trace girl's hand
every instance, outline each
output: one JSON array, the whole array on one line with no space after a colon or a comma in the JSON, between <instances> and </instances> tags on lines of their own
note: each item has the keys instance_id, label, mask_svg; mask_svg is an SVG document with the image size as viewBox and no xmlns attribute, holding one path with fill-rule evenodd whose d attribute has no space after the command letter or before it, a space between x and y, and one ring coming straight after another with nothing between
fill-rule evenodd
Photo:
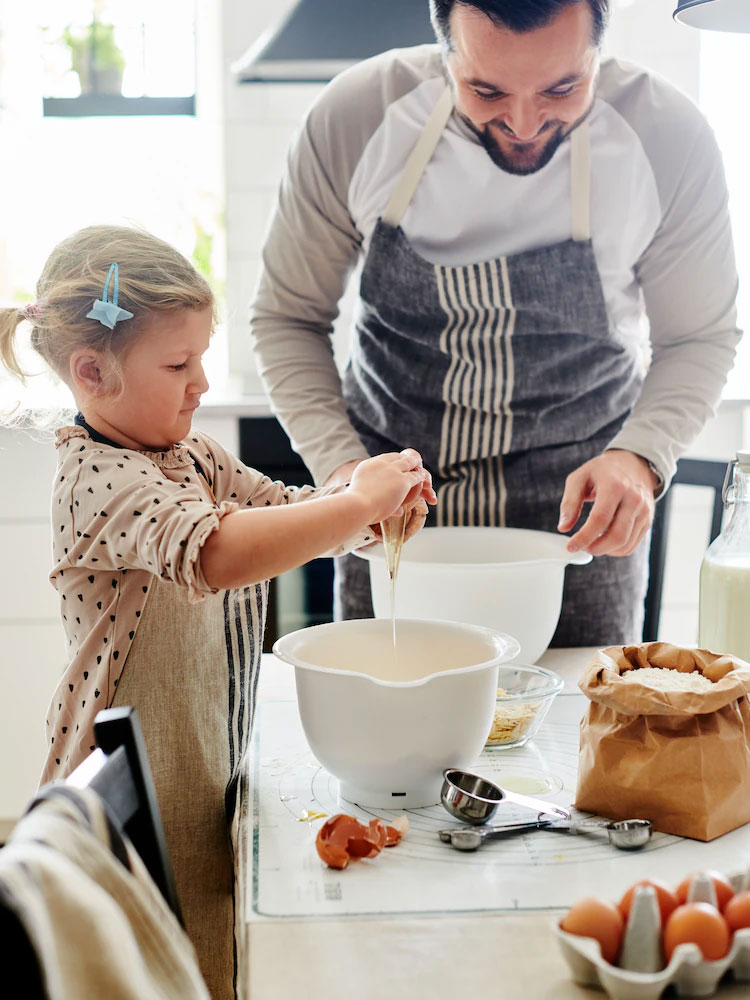
<instances>
[{"instance_id":1,"label":"girl's hand","mask_svg":"<svg viewBox=\"0 0 750 1000\"><path fill-rule=\"evenodd\" d=\"M400 513L416 504L423 495L427 498L434 497L430 474L423 468L420 454L411 448L398 453L386 453L361 462L354 470L347 492L354 494L366 503L369 512L366 523L376 524L388 517ZM436 498L429 501L436 503Z\"/></svg>"},{"instance_id":2,"label":"girl's hand","mask_svg":"<svg viewBox=\"0 0 750 1000\"><path fill-rule=\"evenodd\" d=\"M432 485L431 474L424 468L422 480L411 489L402 504L403 511L406 511L407 516L404 534L404 542L420 531L424 525L428 512L428 504L433 505L437 504L437 497ZM370 529L377 539L382 539L381 523L377 522L370 525Z\"/></svg>"}]
</instances>

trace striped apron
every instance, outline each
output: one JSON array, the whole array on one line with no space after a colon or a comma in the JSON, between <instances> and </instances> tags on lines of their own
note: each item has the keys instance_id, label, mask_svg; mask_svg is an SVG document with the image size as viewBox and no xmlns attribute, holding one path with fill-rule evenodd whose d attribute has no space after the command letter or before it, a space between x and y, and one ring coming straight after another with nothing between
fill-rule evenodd
<instances>
[{"instance_id":1,"label":"striped apron","mask_svg":"<svg viewBox=\"0 0 750 1000\"><path fill-rule=\"evenodd\" d=\"M342 386L350 418L370 454L415 447L434 477L438 500L428 524L506 526L555 531L566 475L608 447L639 396L645 372L640 347L611 331L590 234L589 203L590 174L588 120L577 127L556 155L570 155L572 237L558 244L468 265L448 266L430 263L412 248L399 224L453 110L452 94L447 87L434 109L375 228L362 272L356 334ZM647 539L627 558L599 557L587 566L567 568L562 615L552 644L566 646L640 642L649 545ZM337 618L372 616L367 562L346 555L337 561L335 614Z\"/></svg>"},{"instance_id":2,"label":"striped apron","mask_svg":"<svg viewBox=\"0 0 750 1000\"><path fill-rule=\"evenodd\" d=\"M246 754L253 717L267 601L267 583L210 595L199 604L189 604L186 591L154 576L141 623L130 648L113 704L135 706L138 710L187 931L196 950L200 967L213 1000L231 1000L250 979L242 964L246 958L242 898L245 882L243 840L248 803ZM165 634L164 621L171 623Z\"/></svg>"}]
</instances>

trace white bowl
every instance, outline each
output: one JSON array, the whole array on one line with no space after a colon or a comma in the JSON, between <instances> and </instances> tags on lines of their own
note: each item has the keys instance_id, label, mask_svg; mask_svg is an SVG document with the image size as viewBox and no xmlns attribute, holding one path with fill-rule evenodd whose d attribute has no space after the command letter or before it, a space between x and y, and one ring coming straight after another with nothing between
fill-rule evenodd
<instances>
[{"instance_id":1,"label":"white bowl","mask_svg":"<svg viewBox=\"0 0 750 1000\"><path fill-rule=\"evenodd\" d=\"M512 634L520 644L520 660L533 665L547 648L560 618L565 567L569 564L584 565L592 560L587 552L569 553L566 548L567 537L554 533L523 529L484 527L435 527L425 529L404 545L396 585L395 612L397 617L461 621ZM375 617L391 617L390 582L382 546L355 552L370 563L370 579Z\"/></svg>"},{"instance_id":2,"label":"white bowl","mask_svg":"<svg viewBox=\"0 0 750 1000\"><path fill-rule=\"evenodd\" d=\"M518 645L513 638L476 626L452 622L400 620L396 623L397 646L394 654L391 620L371 619L327 623L288 634L275 641L273 653L294 666L300 717L309 746L322 765L340 781L340 797L367 807L399 809L439 804L443 770L447 767L468 768L474 764L489 731L495 706L498 665L517 654Z\"/></svg>"}]
</instances>

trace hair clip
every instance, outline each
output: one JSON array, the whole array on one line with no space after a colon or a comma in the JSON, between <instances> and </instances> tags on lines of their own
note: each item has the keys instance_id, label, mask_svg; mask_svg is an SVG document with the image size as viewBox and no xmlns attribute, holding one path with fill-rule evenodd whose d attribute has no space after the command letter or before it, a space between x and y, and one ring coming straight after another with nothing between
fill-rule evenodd
<instances>
[{"instance_id":1,"label":"hair clip","mask_svg":"<svg viewBox=\"0 0 750 1000\"><path fill-rule=\"evenodd\" d=\"M86 318L96 319L103 325L111 329L121 320L132 319L134 314L118 306L118 263L113 263L110 267L101 299L94 300L91 310L86 314ZM113 278L113 285L112 300L108 299L109 285Z\"/></svg>"},{"instance_id":2,"label":"hair clip","mask_svg":"<svg viewBox=\"0 0 750 1000\"><path fill-rule=\"evenodd\" d=\"M30 303L21 308L21 313L24 319L28 320L34 323L38 321L41 317L42 309L41 305L37 303Z\"/></svg>"}]
</instances>

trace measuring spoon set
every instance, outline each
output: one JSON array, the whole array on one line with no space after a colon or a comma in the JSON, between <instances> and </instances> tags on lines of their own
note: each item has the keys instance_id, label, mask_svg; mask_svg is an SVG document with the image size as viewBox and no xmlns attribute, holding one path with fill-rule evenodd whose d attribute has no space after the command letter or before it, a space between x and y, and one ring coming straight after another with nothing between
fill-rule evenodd
<instances>
[{"instance_id":1,"label":"measuring spoon set","mask_svg":"<svg viewBox=\"0 0 750 1000\"><path fill-rule=\"evenodd\" d=\"M632 850L644 847L652 835L652 823L647 819L633 819L617 821L584 819L573 821L569 810L533 797L511 792L480 776L460 769L446 769L443 773L441 800L448 813L470 825L438 831L440 839L460 851L475 851L487 840L526 831L541 829L579 834L593 833L606 835L611 845L622 850ZM536 812L538 816L534 820L485 825L503 801L528 808Z\"/></svg>"}]
</instances>

